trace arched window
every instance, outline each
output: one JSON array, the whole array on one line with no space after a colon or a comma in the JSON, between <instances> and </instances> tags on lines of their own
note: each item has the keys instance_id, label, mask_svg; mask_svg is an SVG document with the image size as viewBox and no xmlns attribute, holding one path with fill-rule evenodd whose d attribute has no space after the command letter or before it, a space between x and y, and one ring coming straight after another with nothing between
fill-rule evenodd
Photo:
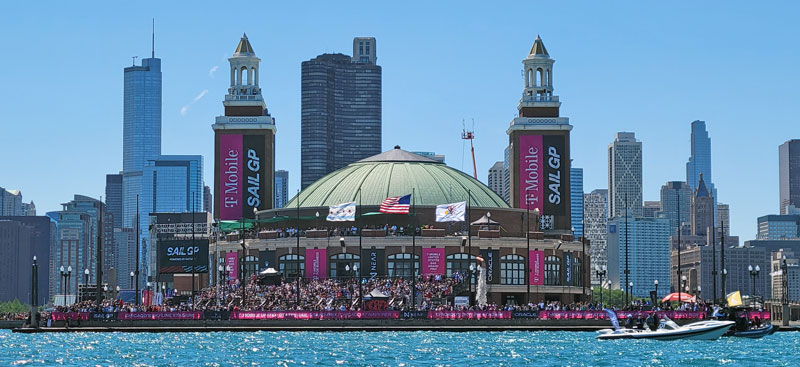
<instances>
[{"instance_id":1,"label":"arched window","mask_svg":"<svg viewBox=\"0 0 800 367\"><path fill-rule=\"evenodd\" d=\"M544 73L543 69L539 68L537 69L536 78L536 86L542 86L544 83Z\"/></svg>"},{"instance_id":2,"label":"arched window","mask_svg":"<svg viewBox=\"0 0 800 367\"><path fill-rule=\"evenodd\" d=\"M526 88L530 88L532 85L532 78L533 74L532 69L527 69L525 73L525 86Z\"/></svg>"},{"instance_id":3,"label":"arched window","mask_svg":"<svg viewBox=\"0 0 800 367\"><path fill-rule=\"evenodd\" d=\"M279 270L283 275L284 278L288 279L292 279L299 275L302 277L304 274L305 267L304 266L304 256L299 256L299 272L298 269L298 255L294 254L288 254L279 257Z\"/></svg>"},{"instance_id":4,"label":"arched window","mask_svg":"<svg viewBox=\"0 0 800 367\"><path fill-rule=\"evenodd\" d=\"M329 266L331 278L344 277L356 277L356 264L358 264L360 260L360 256L355 254L345 253L342 253L330 256L330 264Z\"/></svg>"},{"instance_id":5,"label":"arched window","mask_svg":"<svg viewBox=\"0 0 800 367\"><path fill-rule=\"evenodd\" d=\"M400 277L410 279L414 273L414 264L418 274L420 271L419 260L419 256L414 255L412 260L412 254L408 253L398 253L400 254L389 255L387 259L388 277Z\"/></svg>"},{"instance_id":6,"label":"arched window","mask_svg":"<svg viewBox=\"0 0 800 367\"><path fill-rule=\"evenodd\" d=\"M552 71L548 68L546 72L546 84L544 85L550 86L552 85L551 72Z\"/></svg>"},{"instance_id":7,"label":"arched window","mask_svg":"<svg viewBox=\"0 0 800 367\"><path fill-rule=\"evenodd\" d=\"M241 81L240 85L247 85L251 83L249 83L251 74L248 68L243 66L241 69Z\"/></svg>"},{"instance_id":8,"label":"arched window","mask_svg":"<svg viewBox=\"0 0 800 367\"><path fill-rule=\"evenodd\" d=\"M512 254L501 257L501 266L500 270L501 278L501 284L514 285L521 285L525 284L525 258L521 256Z\"/></svg>"},{"instance_id":9,"label":"arched window","mask_svg":"<svg viewBox=\"0 0 800 367\"><path fill-rule=\"evenodd\" d=\"M475 264L475 256L464 253L459 253L455 254L449 255L446 258L446 277L452 277L456 272L460 272L463 275L469 274L469 270L470 264ZM472 281L474 284L475 278L473 273Z\"/></svg>"},{"instance_id":10,"label":"arched window","mask_svg":"<svg viewBox=\"0 0 800 367\"><path fill-rule=\"evenodd\" d=\"M556 256L546 256L545 259L545 272L544 285L561 285L560 277L561 259Z\"/></svg>"}]
</instances>

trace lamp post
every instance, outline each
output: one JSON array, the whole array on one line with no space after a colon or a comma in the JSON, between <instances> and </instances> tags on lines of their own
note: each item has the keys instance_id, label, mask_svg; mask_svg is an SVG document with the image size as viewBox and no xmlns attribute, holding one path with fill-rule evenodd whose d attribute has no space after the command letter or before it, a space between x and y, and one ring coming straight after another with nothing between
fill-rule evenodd
<instances>
[{"instance_id":1,"label":"lamp post","mask_svg":"<svg viewBox=\"0 0 800 367\"><path fill-rule=\"evenodd\" d=\"M702 300L702 292L701 285L698 285L696 289L696 297L699 297L699 300Z\"/></svg>"},{"instance_id":2,"label":"lamp post","mask_svg":"<svg viewBox=\"0 0 800 367\"><path fill-rule=\"evenodd\" d=\"M654 282L655 293L654 306L656 302L657 304L658 296L658 287L659 283L658 279L655 279Z\"/></svg>"},{"instance_id":3,"label":"lamp post","mask_svg":"<svg viewBox=\"0 0 800 367\"><path fill-rule=\"evenodd\" d=\"M136 272L132 271L130 273L130 279L131 277L130 283L130 287L133 288L133 285L135 273Z\"/></svg>"},{"instance_id":4,"label":"lamp post","mask_svg":"<svg viewBox=\"0 0 800 367\"><path fill-rule=\"evenodd\" d=\"M679 289L678 298L679 306L682 304L681 291L685 288L686 291L688 291L688 286L686 285L687 281L687 277L683 274L680 279L681 281L678 288Z\"/></svg>"},{"instance_id":5,"label":"lamp post","mask_svg":"<svg viewBox=\"0 0 800 367\"><path fill-rule=\"evenodd\" d=\"M108 285L103 285L103 299L106 299L107 297L108 289Z\"/></svg>"},{"instance_id":6,"label":"lamp post","mask_svg":"<svg viewBox=\"0 0 800 367\"><path fill-rule=\"evenodd\" d=\"M756 291L756 279L760 272L760 266L756 264L755 268L751 265L749 265L748 268L749 273L753 280L752 281L752 293L751 291L752 303L753 307L755 307Z\"/></svg>"},{"instance_id":7,"label":"lamp post","mask_svg":"<svg viewBox=\"0 0 800 367\"><path fill-rule=\"evenodd\" d=\"M116 299L119 295L120 291L120 287L118 284L116 287L116 293L115 297Z\"/></svg>"},{"instance_id":8,"label":"lamp post","mask_svg":"<svg viewBox=\"0 0 800 367\"><path fill-rule=\"evenodd\" d=\"M353 265L353 269L355 273L358 282L359 292L359 311L363 311L363 291L361 281L360 273L360 269L357 262Z\"/></svg>"},{"instance_id":9,"label":"lamp post","mask_svg":"<svg viewBox=\"0 0 800 367\"><path fill-rule=\"evenodd\" d=\"M596 273L600 280L600 302L602 305L603 301L603 296L602 292L603 288L603 278L607 273L606 269L602 269L598 266Z\"/></svg>"},{"instance_id":10,"label":"lamp post","mask_svg":"<svg viewBox=\"0 0 800 367\"><path fill-rule=\"evenodd\" d=\"M87 290L89 279L89 269L87 268L85 268L83 273L84 273L84 297L81 299L84 300L87 293L88 289Z\"/></svg>"},{"instance_id":11,"label":"lamp post","mask_svg":"<svg viewBox=\"0 0 800 367\"><path fill-rule=\"evenodd\" d=\"M630 292L630 300L632 304L633 302L633 297L634 299L633 292L633 288L634 284L633 282L629 282Z\"/></svg>"},{"instance_id":12,"label":"lamp post","mask_svg":"<svg viewBox=\"0 0 800 367\"><path fill-rule=\"evenodd\" d=\"M788 305L788 267L787 260L785 255L783 255L781 263L782 285L783 290L782 299L782 305Z\"/></svg>"}]
</instances>

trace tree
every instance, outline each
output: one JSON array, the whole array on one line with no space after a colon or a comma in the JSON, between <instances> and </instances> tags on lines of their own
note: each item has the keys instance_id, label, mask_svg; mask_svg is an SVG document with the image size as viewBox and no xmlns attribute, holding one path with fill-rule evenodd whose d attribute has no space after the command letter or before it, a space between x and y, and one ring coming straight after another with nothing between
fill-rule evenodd
<instances>
[{"instance_id":1,"label":"tree","mask_svg":"<svg viewBox=\"0 0 800 367\"><path fill-rule=\"evenodd\" d=\"M29 306L22 303L16 298L12 301L4 302L0 303L0 313L23 313L29 311Z\"/></svg>"},{"instance_id":2,"label":"tree","mask_svg":"<svg viewBox=\"0 0 800 367\"><path fill-rule=\"evenodd\" d=\"M625 302L625 292L621 290L616 289L612 289L602 288L603 303L605 307L616 307L620 308L624 306ZM593 287L593 296L594 302L600 302L600 291L601 291L599 287ZM643 298L633 297L629 297L629 303L638 300L645 301L649 301L649 299Z\"/></svg>"}]
</instances>

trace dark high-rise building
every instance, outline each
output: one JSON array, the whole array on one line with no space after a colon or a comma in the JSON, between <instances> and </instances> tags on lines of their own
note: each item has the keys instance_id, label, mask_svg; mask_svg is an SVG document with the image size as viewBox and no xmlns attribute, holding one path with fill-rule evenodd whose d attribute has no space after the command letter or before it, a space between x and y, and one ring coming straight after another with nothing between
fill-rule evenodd
<instances>
[{"instance_id":1,"label":"dark high-rise building","mask_svg":"<svg viewBox=\"0 0 800 367\"><path fill-rule=\"evenodd\" d=\"M208 212L212 212L213 208L212 196L210 187L206 185L203 189L203 211Z\"/></svg>"},{"instance_id":2,"label":"dark high-rise building","mask_svg":"<svg viewBox=\"0 0 800 367\"><path fill-rule=\"evenodd\" d=\"M679 181L669 181L661 187L660 196L660 213L670 220L670 227L673 235L677 235L677 231L680 225L681 227L690 225L691 221L691 206L693 191L685 182Z\"/></svg>"},{"instance_id":3,"label":"dark high-rise building","mask_svg":"<svg viewBox=\"0 0 800 367\"><path fill-rule=\"evenodd\" d=\"M779 146L779 180L780 214L788 214L787 206L792 205L796 207L800 207L800 139L793 139L787 141Z\"/></svg>"},{"instance_id":4,"label":"dark high-rise building","mask_svg":"<svg viewBox=\"0 0 800 367\"><path fill-rule=\"evenodd\" d=\"M323 54L302 63L301 70L302 79L301 156L301 187L304 188L329 173L361 159L381 153L381 94L382 68L376 64L376 39L371 37L356 37L353 43L353 56L338 54Z\"/></svg>"},{"instance_id":5,"label":"dark high-rise building","mask_svg":"<svg viewBox=\"0 0 800 367\"><path fill-rule=\"evenodd\" d=\"M692 213L692 236L706 236L709 232L715 228L714 217L714 211L715 207L714 203L714 199L707 188L703 178L702 172L699 176L698 185L694 192L692 200L691 215Z\"/></svg>"},{"instance_id":6,"label":"dark high-rise building","mask_svg":"<svg viewBox=\"0 0 800 367\"><path fill-rule=\"evenodd\" d=\"M33 257L37 256L38 272L38 305L48 304L49 296L49 287L50 251L55 245L56 228L54 223L47 216L0 216L0 280L0 302L10 301L16 298L28 305L31 301L31 268Z\"/></svg>"},{"instance_id":7,"label":"dark high-rise building","mask_svg":"<svg viewBox=\"0 0 800 367\"><path fill-rule=\"evenodd\" d=\"M106 185L105 189L106 201L106 211L113 216L113 228L122 228L122 218L123 194L122 173L118 174L110 174L106 175Z\"/></svg>"}]
</instances>

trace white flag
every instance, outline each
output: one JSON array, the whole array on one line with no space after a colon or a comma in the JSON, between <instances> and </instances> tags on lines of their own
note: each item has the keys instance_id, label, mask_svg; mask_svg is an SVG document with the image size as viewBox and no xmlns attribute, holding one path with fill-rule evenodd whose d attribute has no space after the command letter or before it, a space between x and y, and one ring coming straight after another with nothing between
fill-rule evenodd
<instances>
[{"instance_id":1,"label":"white flag","mask_svg":"<svg viewBox=\"0 0 800 367\"><path fill-rule=\"evenodd\" d=\"M327 221L355 221L356 206L356 202L349 202L329 207L329 213L327 217Z\"/></svg>"},{"instance_id":2,"label":"white flag","mask_svg":"<svg viewBox=\"0 0 800 367\"><path fill-rule=\"evenodd\" d=\"M448 204L437 205L436 210L436 222L458 222L465 221L466 201Z\"/></svg>"}]
</instances>

